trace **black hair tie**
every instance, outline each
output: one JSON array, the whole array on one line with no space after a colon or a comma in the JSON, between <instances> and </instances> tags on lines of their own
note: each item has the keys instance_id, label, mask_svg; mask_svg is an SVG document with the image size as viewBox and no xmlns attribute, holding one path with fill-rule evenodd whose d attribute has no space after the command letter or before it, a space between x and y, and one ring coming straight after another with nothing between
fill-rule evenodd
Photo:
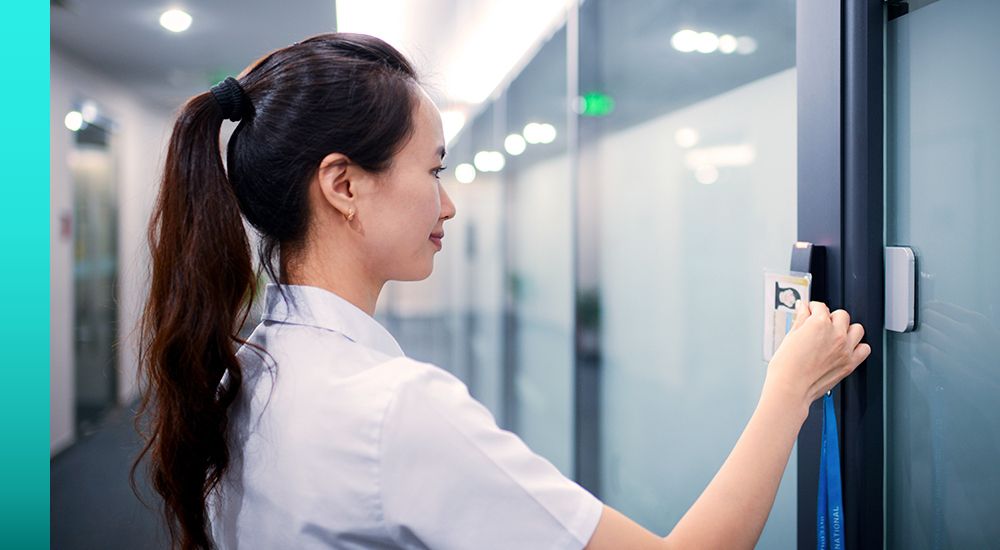
<instances>
[{"instance_id":1,"label":"black hair tie","mask_svg":"<svg viewBox=\"0 0 1000 550\"><path fill-rule=\"evenodd\" d=\"M211 93L219 106L223 117L234 122L239 121L249 109L250 101L242 87L236 79L230 76L211 88Z\"/></svg>"}]
</instances>

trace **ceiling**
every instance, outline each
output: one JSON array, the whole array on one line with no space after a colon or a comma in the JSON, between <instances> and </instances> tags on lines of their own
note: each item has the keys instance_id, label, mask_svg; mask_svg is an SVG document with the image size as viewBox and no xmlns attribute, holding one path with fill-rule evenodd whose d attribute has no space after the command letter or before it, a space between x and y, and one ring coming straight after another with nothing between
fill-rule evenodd
<instances>
[{"instance_id":1,"label":"ceiling","mask_svg":"<svg viewBox=\"0 0 1000 550\"><path fill-rule=\"evenodd\" d=\"M347 12L368 11L367 22L343 22L347 30L377 34L399 48L414 61L426 89L442 109L463 108L469 115L480 109L449 94L449 81L457 76L489 83L493 75L479 74L477 69L488 66L508 72L491 54L506 51L518 55L533 41L540 46L550 34L536 32L513 42L514 29L576 0L313 0L51 0L51 45L123 84L154 105L172 112L190 96L200 93L228 75L236 75L258 57L311 35L335 30L338 5ZM580 52L582 92L595 86L621 100L606 124L627 126L649 117L655 111L671 110L794 65L794 0L589 0L581 8ZM752 35L760 42L761 48L752 56L706 56L679 54L669 46L671 34L683 26ZM556 55L524 56L532 61L515 80L535 83L515 101L514 111L546 110L554 100L558 111L566 97L537 92L539 82L566 77L564 37L547 47ZM172 7L181 7L193 16L193 24L186 32L174 34L159 26L159 14Z\"/></svg>"},{"instance_id":2,"label":"ceiling","mask_svg":"<svg viewBox=\"0 0 1000 550\"><path fill-rule=\"evenodd\" d=\"M334 0L299 0L280 2L253 0L216 0L180 3L154 0L63 0L50 3L51 45L128 87L154 105L167 110L173 110L191 96L203 91L229 74L237 74L251 62L267 52L314 34L333 31L336 25ZM172 7L180 7L192 15L193 23L187 31L175 34L164 29L158 24L159 14Z\"/></svg>"},{"instance_id":3,"label":"ceiling","mask_svg":"<svg viewBox=\"0 0 1000 550\"><path fill-rule=\"evenodd\" d=\"M493 87L500 83L526 53L550 34L566 5L579 0L286 0L282 2L255 0L50 0L51 47L122 84L155 106L172 111L191 96L200 93L229 75L237 75L250 63L270 51L318 33L330 32L338 28L337 13L342 8L347 15L339 30L375 34L397 47L413 61L424 87L442 109L470 113ZM157 23L161 12L174 7L186 10L194 18L191 27L183 33L170 33ZM471 100L465 90L474 84L482 98Z\"/></svg>"}]
</instances>

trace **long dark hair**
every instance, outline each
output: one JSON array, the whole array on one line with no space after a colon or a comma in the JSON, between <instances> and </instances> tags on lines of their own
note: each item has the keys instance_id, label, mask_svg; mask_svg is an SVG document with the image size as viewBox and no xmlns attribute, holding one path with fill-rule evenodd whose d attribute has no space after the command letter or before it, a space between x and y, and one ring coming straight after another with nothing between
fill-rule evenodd
<instances>
[{"instance_id":1,"label":"long dark hair","mask_svg":"<svg viewBox=\"0 0 1000 550\"><path fill-rule=\"evenodd\" d=\"M259 265L273 281L285 282L287 262L304 243L309 217L307 186L324 156L339 151L364 169L377 174L389 168L393 157L412 135L417 80L413 67L397 50L375 37L330 32L272 52L247 68L238 80L251 104L230 137L224 168L220 147L221 110L210 91L193 97L182 108L172 131L160 188L147 233L151 255L151 284L140 324L139 372L142 395L136 424L146 441L130 472L134 488L137 467L147 457L153 487L163 499L162 509L173 548L211 548L206 517L206 498L219 483L230 461L227 443L228 408L240 391L242 373L235 351L247 342L237 335L249 312L261 271L254 271L250 242L243 224L244 217L260 234ZM228 373L228 384L220 385L224 373Z\"/></svg>"}]
</instances>

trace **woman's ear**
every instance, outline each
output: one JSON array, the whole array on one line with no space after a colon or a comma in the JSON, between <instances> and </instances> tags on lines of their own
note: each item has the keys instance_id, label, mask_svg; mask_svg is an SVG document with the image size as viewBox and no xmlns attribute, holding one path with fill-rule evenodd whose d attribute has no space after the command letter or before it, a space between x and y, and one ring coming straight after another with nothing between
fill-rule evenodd
<instances>
[{"instance_id":1,"label":"woman's ear","mask_svg":"<svg viewBox=\"0 0 1000 550\"><path fill-rule=\"evenodd\" d=\"M355 202L356 186L352 179L355 171L351 162L346 156L340 153L329 153L321 162L316 177L321 194L327 203L346 217L355 213L357 209Z\"/></svg>"}]
</instances>

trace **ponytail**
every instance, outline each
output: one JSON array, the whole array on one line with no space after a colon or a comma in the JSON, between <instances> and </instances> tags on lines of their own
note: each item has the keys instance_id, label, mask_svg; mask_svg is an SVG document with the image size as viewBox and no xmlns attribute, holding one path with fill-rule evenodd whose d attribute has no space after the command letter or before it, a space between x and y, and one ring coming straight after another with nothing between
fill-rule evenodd
<instances>
[{"instance_id":1,"label":"ponytail","mask_svg":"<svg viewBox=\"0 0 1000 550\"><path fill-rule=\"evenodd\" d=\"M132 467L132 481L140 461L148 455L153 486L163 499L163 511L173 548L210 548L205 506L206 497L219 482L230 460L226 437L229 406L237 395L242 378L235 345L243 342L237 335L249 312L255 288L251 251L235 194L223 167L219 144L222 115L211 93L206 92L188 101L175 124L170 140L161 186L148 229L152 268L151 286L140 323L139 367L143 390L138 416L147 418L146 443ZM229 373L226 386L219 386L224 373Z\"/></svg>"}]
</instances>

